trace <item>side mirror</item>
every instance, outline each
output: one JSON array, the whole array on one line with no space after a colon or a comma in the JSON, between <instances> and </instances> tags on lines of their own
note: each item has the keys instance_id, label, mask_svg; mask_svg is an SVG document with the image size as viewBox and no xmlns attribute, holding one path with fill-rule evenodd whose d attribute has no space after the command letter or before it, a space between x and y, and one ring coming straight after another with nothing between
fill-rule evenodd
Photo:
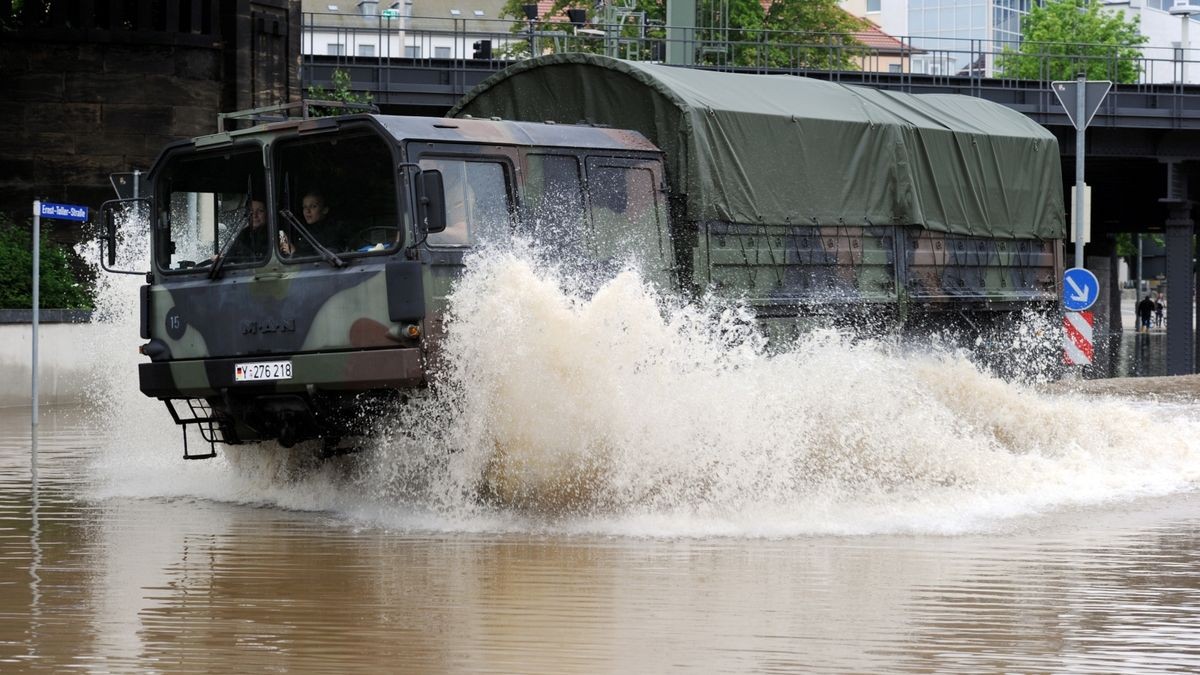
<instances>
[{"instance_id":1,"label":"side mirror","mask_svg":"<svg viewBox=\"0 0 1200 675\"><path fill-rule=\"evenodd\" d=\"M127 274L145 274L143 272L113 269L116 261L117 233L117 212L132 208L140 212L143 206L151 203L149 198L136 198L132 199L120 199L104 202L101 207L102 219L102 232L97 236L100 246L102 269L109 272Z\"/></svg>"},{"instance_id":2,"label":"side mirror","mask_svg":"<svg viewBox=\"0 0 1200 675\"><path fill-rule=\"evenodd\" d=\"M418 199L418 221L425 234L439 233L445 230L446 224L445 191L441 171L429 169L421 171L418 177L417 185Z\"/></svg>"}]
</instances>

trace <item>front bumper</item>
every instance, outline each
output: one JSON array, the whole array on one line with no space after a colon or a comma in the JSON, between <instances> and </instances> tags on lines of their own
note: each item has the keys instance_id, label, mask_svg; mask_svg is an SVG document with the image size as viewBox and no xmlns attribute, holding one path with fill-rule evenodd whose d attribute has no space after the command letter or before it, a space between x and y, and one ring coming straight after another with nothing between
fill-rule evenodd
<instances>
[{"instance_id":1,"label":"front bumper","mask_svg":"<svg viewBox=\"0 0 1200 675\"><path fill-rule=\"evenodd\" d=\"M147 396L158 398L205 398L219 396L238 398L268 394L325 391L355 392L385 389L402 389L423 386L426 381L421 349L415 348L395 348L339 352L280 355L262 355L139 364L140 389ZM292 379L263 382L237 382L234 378L235 364L259 361L272 361L290 359L293 367Z\"/></svg>"}]
</instances>

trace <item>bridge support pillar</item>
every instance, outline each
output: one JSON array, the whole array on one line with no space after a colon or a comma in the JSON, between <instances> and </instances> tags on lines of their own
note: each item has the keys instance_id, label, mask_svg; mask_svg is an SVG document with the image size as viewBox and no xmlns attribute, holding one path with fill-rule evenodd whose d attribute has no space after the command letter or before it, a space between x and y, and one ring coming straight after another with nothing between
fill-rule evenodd
<instances>
[{"instance_id":1,"label":"bridge support pillar","mask_svg":"<svg viewBox=\"0 0 1200 675\"><path fill-rule=\"evenodd\" d=\"M1195 288L1195 278L1192 261L1194 222L1191 217L1191 202L1173 205L1165 225L1167 300L1168 313L1167 326L1166 372L1169 376L1195 373L1195 338L1193 324L1193 299Z\"/></svg>"},{"instance_id":2,"label":"bridge support pillar","mask_svg":"<svg viewBox=\"0 0 1200 675\"><path fill-rule=\"evenodd\" d=\"M1115 255L1103 254L1101 255L1090 255L1085 258L1085 267L1094 273L1099 283L1099 294L1093 310L1095 314L1093 342L1095 350L1092 365L1085 368L1085 378L1102 378L1113 377L1116 373L1120 348L1121 326L1120 286Z\"/></svg>"}]
</instances>

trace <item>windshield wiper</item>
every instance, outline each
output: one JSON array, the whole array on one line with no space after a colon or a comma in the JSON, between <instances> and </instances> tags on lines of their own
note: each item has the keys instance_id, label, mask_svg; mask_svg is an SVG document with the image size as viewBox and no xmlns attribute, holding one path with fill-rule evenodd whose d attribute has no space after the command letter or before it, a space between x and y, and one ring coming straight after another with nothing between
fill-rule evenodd
<instances>
[{"instance_id":1,"label":"windshield wiper","mask_svg":"<svg viewBox=\"0 0 1200 675\"><path fill-rule=\"evenodd\" d=\"M321 256L325 260L335 267L340 268L346 265L345 261L320 243L304 225L287 209L281 209L279 213L296 229L301 233Z\"/></svg>"},{"instance_id":2,"label":"windshield wiper","mask_svg":"<svg viewBox=\"0 0 1200 675\"><path fill-rule=\"evenodd\" d=\"M216 259L212 264L208 273L208 279L213 280L218 278L221 270L226 260L226 254L232 246L232 245L250 224L246 222L241 225L227 241L218 254Z\"/></svg>"}]
</instances>

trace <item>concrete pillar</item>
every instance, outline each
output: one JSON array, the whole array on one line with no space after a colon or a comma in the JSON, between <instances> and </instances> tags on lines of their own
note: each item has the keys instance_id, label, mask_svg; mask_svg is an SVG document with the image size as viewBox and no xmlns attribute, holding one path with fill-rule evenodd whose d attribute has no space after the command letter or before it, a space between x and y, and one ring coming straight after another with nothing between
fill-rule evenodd
<instances>
[{"instance_id":1,"label":"concrete pillar","mask_svg":"<svg viewBox=\"0 0 1200 675\"><path fill-rule=\"evenodd\" d=\"M666 7L667 39L666 54L668 65L693 65L696 46L696 26L697 4L696 0L667 0Z\"/></svg>"},{"instance_id":2,"label":"concrete pillar","mask_svg":"<svg viewBox=\"0 0 1200 675\"><path fill-rule=\"evenodd\" d=\"M1193 246L1194 222L1191 217L1191 203L1172 205L1169 217L1165 223L1167 295L1168 307L1166 363L1166 374L1171 375L1191 374L1195 371L1195 340L1193 324L1195 277L1193 270Z\"/></svg>"},{"instance_id":3,"label":"concrete pillar","mask_svg":"<svg viewBox=\"0 0 1200 675\"><path fill-rule=\"evenodd\" d=\"M1117 251L1115 235L1107 235L1109 255L1109 275L1108 282L1110 303L1109 322L1108 326L1110 330L1119 336L1123 330L1122 299L1120 271L1120 263L1121 259ZM1101 284L1104 285L1104 280L1100 279Z\"/></svg>"}]
</instances>

